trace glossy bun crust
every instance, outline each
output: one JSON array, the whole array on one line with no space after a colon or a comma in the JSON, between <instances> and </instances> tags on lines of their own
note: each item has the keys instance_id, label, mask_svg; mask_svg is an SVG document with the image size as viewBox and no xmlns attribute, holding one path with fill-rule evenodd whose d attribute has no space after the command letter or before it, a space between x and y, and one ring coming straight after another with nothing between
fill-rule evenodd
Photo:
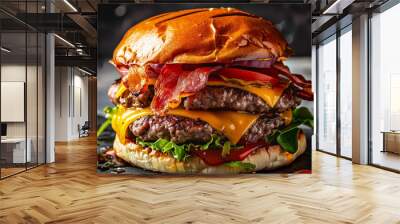
<instances>
[{"instance_id":1,"label":"glossy bun crust","mask_svg":"<svg viewBox=\"0 0 400 224\"><path fill-rule=\"evenodd\" d=\"M134 143L122 144L116 136L113 147L118 157L134 166L153 171L169 173L192 174L231 174L247 172L238 168L230 167L224 165L212 166L205 164L203 160L195 156L191 157L185 161L180 162L170 155L162 153L149 149L145 149ZM290 164L298 157L305 152L307 143L304 133L298 135L298 150L293 154L288 153L281 149L280 145L274 145L267 147L263 147L254 151L241 162L254 164L256 167L254 171L267 170L272 170Z\"/></svg>"},{"instance_id":2,"label":"glossy bun crust","mask_svg":"<svg viewBox=\"0 0 400 224\"><path fill-rule=\"evenodd\" d=\"M260 17L232 8L198 8L161 14L150 18L139 23L128 30L114 51L113 58L113 63L118 66L130 65L134 64L143 66L148 63L160 64L171 63L182 63L193 64L218 62L225 63L240 60L269 59L274 58L278 60L282 60L289 56L290 50L286 41L281 34L274 26L271 22Z\"/></svg>"}]
</instances>

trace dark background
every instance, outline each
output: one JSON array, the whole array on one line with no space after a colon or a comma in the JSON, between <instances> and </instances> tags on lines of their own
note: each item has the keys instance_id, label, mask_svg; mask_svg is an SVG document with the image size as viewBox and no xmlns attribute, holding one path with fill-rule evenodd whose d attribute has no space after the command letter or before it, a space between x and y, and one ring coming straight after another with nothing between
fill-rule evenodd
<instances>
[{"instance_id":1,"label":"dark background","mask_svg":"<svg viewBox=\"0 0 400 224\"><path fill-rule=\"evenodd\" d=\"M271 21L283 35L294 52L294 56L290 57L287 63L291 70L297 73L303 74L307 79L311 79L311 12L310 5L306 4L274 4L252 3L150 3L148 4L101 4L98 8L98 41L97 74L98 97L97 101L98 117L98 124L101 124L103 113L102 111L104 107L111 104L107 96L107 91L110 86L119 76L115 69L109 62L112 57L113 51L120 41L127 30L137 23L151 17L165 12L183 10L183 9L229 7L236 8L262 17ZM304 169L311 169L311 143L309 138L308 150L290 166L277 171L285 173L292 172ZM136 173L143 174L142 170L129 168L129 173ZM309 107L312 112L312 102L305 102L303 105Z\"/></svg>"}]
</instances>

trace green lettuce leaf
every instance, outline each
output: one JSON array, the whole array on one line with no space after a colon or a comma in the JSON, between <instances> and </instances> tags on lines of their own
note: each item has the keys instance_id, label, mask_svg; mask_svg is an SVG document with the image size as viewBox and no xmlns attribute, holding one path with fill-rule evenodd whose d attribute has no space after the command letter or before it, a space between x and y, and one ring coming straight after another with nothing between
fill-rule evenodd
<instances>
[{"instance_id":1,"label":"green lettuce leaf","mask_svg":"<svg viewBox=\"0 0 400 224\"><path fill-rule=\"evenodd\" d=\"M116 113L118 109L117 107L110 107L108 106L103 109L103 112L104 110L106 120L103 123L99 128L97 131L97 137L99 137L107 128L111 123L113 117Z\"/></svg>"},{"instance_id":2,"label":"green lettuce leaf","mask_svg":"<svg viewBox=\"0 0 400 224\"><path fill-rule=\"evenodd\" d=\"M200 145L200 147L202 150L206 150L208 149L211 144L212 146L212 144L215 140L215 138L220 138L216 135L212 135L209 141L206 143L202 145Z\"/></svg>"},{"instance_id":3,"label":"green lettuce leaf","mask_svg":"<svg viewBox=\"0 0 400 224\"><path fill-rule=\"evenodd\" d=\"M218 147L218 148L223 146L221 142L222 139L221 139L218 135L214 142L214 146Z\"/></svg>"},{"instance_id":4,"label":"green lettuce leaf","mask_svg":"<svg viewBox=\"0 0 400 224\"><path fill-rule=\"evenodd\" d=\"M228 141L226 142L225 142L222 149L222 154L221 152L222 157L224 157L229 154L230 154L231 146L230 142Z\"/></svg>"},{"instance_id":5,"label":"green lettuce leaf","mask_svg":"<svg viewBox=\"0 0 400 224\"><path fill-rule=\"evenodd\" d=\"M175 159L179 160L177 161L181 161L185 159L188 155L186 149L185 151L185 146L180 146L175 144L173 148L175 150L172 153Z\"/></svg>"},{"instance_id":6,"label":"green lettuce leaf","mask_svg":"<svg viewBox=\"0 0 400 224\"><path fill-rule=\"evenodd\" d=\"M142 138L137 137L136 140L137 144L141 145L143 147L149 147L154 150L163 152L164 153L171 153L175 159L176 158L179 162L180 161L184 160L185 157L187 157L187 145L178 145L174 143L171 141L164 139L159 139L156 141L152 143L153 142L146 142L141 139Z\"/></svg>"},{"instance_id":7,"label":"green lettuce leaf","mask_svg":"<svg viewBox=\"0 0 400 224\"><path fill-rule=\"evenodd\" d=\"M278 144L286 151L291 153L295 153L297 151L298 147L298 136L300 129L298 128L294 128L287 131L280 133L277 139Z\"/></svg>"},{"instance_id":8,"label":"green lettuce leaf","mask_svg":"<svg viewBox=\"0 0 400 224\"><path fill-rule=\"evenodd\" d=\"M247 172L254 171L256 167L254 164L250 163L246 163L239 161L234 161L230 162L224 163L225 166L234 168L238 168L242 170Z\"/></svg>"},{"instance_id":9,"label":"green lettuce leaf","mask_svg":"<svg viewBox=\"0 0 400 224\"><path fill-rule=\"evenodd\" d=\"M294 121L299 122L303 123L302 124L310 127L313 128L313 117L312 113L307 109L309 108L303 107L298 107L300 108L296 108L293 112L293 115Z\"/></svg>"},{"instance_id":10,"label":"green lettuce leaf","mask_svg":"<svg viewBox=\"0 0 400 224\"><path fill-rule=\"evenodd\" d=\"M270 135L266 137L266 141L272 144L279 144L282 148L284 150L291 153L296 153L298 146L298 139L297 137L300 131L299 126L304 125L313 128L313 116L311 112L305 107L296 108L293 112L293 119L291 123L287 126L281 129L277 130Z\"/></svg>"},{"instance_id":11,"label":"green lettuce leaf","mask_svg":"<svg viewBox=\"0 0 400 224\"><path fill-rule=\"evenodd\" d=\"M168 142L162 149L161 151L164 153L169 152L169 151L174 149L175 145L173 142Z\"/></svg>"},{"instance_id":12,"label":"green lettuce leaf","mask_svg":"<svg viewBox=\"0 0 400 224\"><path fill-rule=\"evenodd\" d=\"M144 147L148 147L154 150L160 151L164 153L171 153L171 155L179 161L185 160L189 156L188 152L192 149L197 150L207 150L211 148L222 148L222 156L229 154L232 148L239 148L239 146L234 145L227 141L223 143L223 140L217 135L212 135L210 140L206 143L202 144L195 144L191 143L179 145L171 141L164 139L159 139L154 142L147 142L143 140L139 137L136 138L136 143Z\"/></svg>"},{"instance_id":13,"label":"green lettuce leaf","mask_svg":"<svg viewBox=\"0 0 400 224\"><path fill-rule=\"evenodd\" d=\"M219 136L214 134L210 137L212 138L206 143L201 145L199 145L201 150L206 150L210 148L222 148L224 143L221 142L223 141L222 138ZM197 146L193 144L192 144L192 146Z\"/></svg>"},{"instance_id":14,"label":"green lettuce leaf","mask_svg":"<svg viewBox=\"0 0 400 224\"><path fill-rule=\"evenodd\" d=\"M150 147L154 144L153 143L149 142L146 142L141 139L142 138L137 137L136 139L136 143L142 146L143 147Z\"/></svg>"},{"instance_id":15,"label":"green lettuce leaf","mask_svg":"<svg viewBox=\"0 0 400 224\"><path fill-rule=\"evenodd\" d=\"M165 147L169 142L168 140L163 139L159 139L153 143L152 144L150 147L154 149L156 149L162 151L168 151L168 149L169 148Z\"/></svg>"}]
</instances>

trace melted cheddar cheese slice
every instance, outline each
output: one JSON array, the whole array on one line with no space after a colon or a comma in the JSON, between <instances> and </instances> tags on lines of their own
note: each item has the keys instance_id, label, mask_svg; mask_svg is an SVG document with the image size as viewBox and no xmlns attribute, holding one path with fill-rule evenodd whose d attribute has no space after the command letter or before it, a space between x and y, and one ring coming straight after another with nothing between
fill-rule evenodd
<instances>
[{"instance_id":1,"label":"melted cheddar cheese slice","mask_svg":"<svg viewBox=\"0 0 400 224\"><path fill-rule=\"evenodd\" d=\"M171 109L166 113L169 115L173 115L185 117L193 119L198 119L206 122L214 128L222 133L234 144L238 143L240 139L259 117L259 115L256 115L238 112L229 112L231 111L221 112L197 111L178 109ZM116 132L119 138L124 145L126 136L129 125L139 118L150 115L154 115L150 108L138 109L126 109L119 106L117 114L113 116L112 123L112 127Z\"/></svg>"},{"instance_id":2,"label":"melted cheddar cheese slice","mask_svg":"<svg viewBox=\"0 0 400 224\"><path fill-rule=\"evenodd\" d=\"M124 92L128 90L127 89L123 84L119 84L118 90L117 90L115 95L114 97L116 100L123 95Z\"/></svg>"}]
</instances>

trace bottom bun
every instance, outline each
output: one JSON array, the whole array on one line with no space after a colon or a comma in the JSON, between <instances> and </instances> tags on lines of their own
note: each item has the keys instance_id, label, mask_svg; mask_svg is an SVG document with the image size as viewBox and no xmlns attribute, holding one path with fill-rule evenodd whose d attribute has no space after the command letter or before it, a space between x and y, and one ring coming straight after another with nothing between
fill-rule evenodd
<instances>
[{"instance_id":1,"label":"bottom bun","mask_svg":"<svg viewBox=\"0 0 400 224\"><path fill-rule=\"evenodd\" d=\"M147 170L170 173L191 174L225 174L244 173L247 171L234 167L229 167L223 164L222 165L214 166L207 165L201 158L194 156L190 157L184 161L179 161L177 160L169 154L159 152L154 150L148 149L134 143L122 144L116 136L114 143L114 149L118 157L133 165ZM296 153L292 154L286 152L278 145L260 148L256 150L246 158L241 162L254 164L256 167L254 171L265 170L270 170L290 164L300 155L305 151L307 143L304 133L300 133L298 137L298 149Z\"/></svg>"}]
</instances>

